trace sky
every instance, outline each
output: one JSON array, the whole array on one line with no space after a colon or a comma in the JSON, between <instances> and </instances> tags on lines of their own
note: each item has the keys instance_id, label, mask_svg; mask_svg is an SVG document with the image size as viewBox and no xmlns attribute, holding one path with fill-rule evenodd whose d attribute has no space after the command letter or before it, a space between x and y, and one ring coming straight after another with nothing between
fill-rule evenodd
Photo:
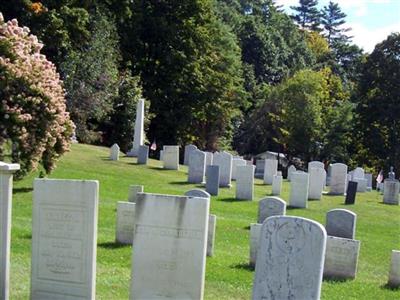
<instances>
[{"instance_id":1,"label":"sky","mask_svg":"<svg viewBox=\"0 0 400 300\"><path fill-rule=\"evenodd\" d=\"M343 12L347 14L346 21L346 26L353 29L348 34L354 37L352 41L367 52L372 52L376 44L384 40L391 32L400 32L400 0L332 0L332 2L338 3ZM300 0L274 0L277 4L282 5L289 14L293 13L289 6L297 6L299 1ZM319 0L319 7L327 6L330 0Z\"/></svg>"}]
</instances>

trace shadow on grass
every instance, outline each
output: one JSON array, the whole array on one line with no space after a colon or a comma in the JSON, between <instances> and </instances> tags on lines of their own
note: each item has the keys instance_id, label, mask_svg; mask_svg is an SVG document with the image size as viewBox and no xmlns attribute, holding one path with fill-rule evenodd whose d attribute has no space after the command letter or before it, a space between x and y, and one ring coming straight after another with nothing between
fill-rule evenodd
<instances>
[{"instance_id":1,"label":"shadow on grass","mask_svg":"<svg viewBox=\"0 0 400 300\"><path fill-rule=\"evenodd\" d=\"M24 239L28 239L28 240L32 239L32 234L31 233L27 233L20 236L22 237L20 238Z\"/></svg>"},{"instance_id":2,"label":"shadow on grass","mask_svg":"<svg viewBox=\"0 0 400 300\"><path fill-rule=\"evenodd\" d=\"M381 285L381 289L384 289L394 291L400 291L400 286L396 286L398 287L388 284L390 283L385 283L387 284Z\"/></svg>"},{"instance_id":3,"label":"shadow on grass","mask_svg":"<svg viewBox=\"0 0 400 300\"><path fill-rule=\"evenodd\" d=\"M220 199L217 201L228 202L251 202L251 200L242 199L230 198L222 198L224 199Z\"/></svg>"},{"instance_id":4,"label":"shadow on grass","mask_svg":"<svg viewBox=\"0 0 400 300\"><path fill-rule=\"evenodd\" d=\"M294 206L287 206L286 209L289 210L301 210L306 208L292 207Z\"/></svg>"},{"instance_id":5,"label":"shadow on grass","mask_svg":"<svg viewBox=\"0 0 400 300\"><path fill-rule=\"evenodd\" d=\"M25 193L32 192L33 190L33 188L31 187L21 187L17 188L13 188L13 192L14 194L21 193Z\"/></svg>"},{"instance_id":6,"label":"shadow on grass","mask_svg":"<svg viewBox=\"0 0 400 300\"><path fill-rule=\"evenodd\" d=\"M248 230L250 230L250 226L247 226L243 227L243 229Z\"/></svg>"},{"instance_id":7,"label":"shadow on grass","mask_svg":"<svg viewBox=\"0 0 400 300\"><path fill-rule=\"evenodd\" d=\"M171 171L167 169L164 169L164 168L160 166L160 167L153 166L149 166L148 168L153 170L162 171Z\"/></svg>"},{"instance_id":8,"label":"shadow on grass","mask_svg":"<svg viewBox=\"0 0 400 300\"><path fill-rule=\"evenodd\" d=\"M104 242L102 243L98 243L97 246L106 249L116 249L125 247L129 247L131 245L118 243L116 242Z\"/></svg>"},{"instance_id":9,"label":"shadow on grass","mask_svg":"<svg viewBox=\"0 0 400 300\"><path fill-rule=\"evenodd\" d=\"M264 186L266 187L269 186L263 183L256 183L253 185L258 186Z\"/></svg>"},{"instance_id":10,"label":"shadow on grass","mask_svg":"<svg viewBox=\"0 0 400 300\"><path fill-rule=\"evenodd\" d=\"M245 270L251 272L255 271L254 270L254 267L247 263L239 263L241 264L232 265L229 267L236 269Z\"/></svg>"},{"instance_id":11,"label":"shadow on grass","mask_svg":"<svg viewBox=\"0 0 400 300\"><path fill-rule=\"evenodd\" d=\"M176 181L172 182L169 182L169 184L178 185L193 185L193 183L190 183L186 181Z\"/></svg>"},{"instance_id":12,"label":"shadow on grass","mask_svg":"<svg viewBox=\"0 0 400 300\"><path fill-rule=\"evenodd\" d=\"M324 277L324 279L322 279L326 282L333 283L343 283L354 280L349 278L345 279L347 278L330 277Z\"/></svg>"}]
</instances>

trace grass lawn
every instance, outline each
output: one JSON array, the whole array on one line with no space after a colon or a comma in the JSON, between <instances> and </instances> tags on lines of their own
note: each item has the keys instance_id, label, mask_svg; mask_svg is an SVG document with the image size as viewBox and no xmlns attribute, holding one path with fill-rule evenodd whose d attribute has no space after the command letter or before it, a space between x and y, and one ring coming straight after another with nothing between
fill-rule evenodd
<instances>
[{"instance_id":1,"label":"grass lawn","mask_svg":"<svg viewBox=\"0 0 400 300\"><path fill-rule=\"evenodd\" d=\"M131 254L131 246L119 246L114 243L115 235L116 201L127 200L129 184L143 184L146 192L182 195L185 191L200 186L187 183L187 168L183 166L179 171L162 170L160 161L150 160L148 166L136 165L136 159L124 157L117 161L108 161L109 150L105 148L74 144L70 152L63 157L51 178L81 179L94 179L100 181L100 197L98 231L97 266L97 299L128 299L130 276ZM375 191L357 195L356 205L344 206L344 196L323 196L322 201L309 201L309 209L288 209L287 214L309 218L324 224L326 211L335 208L348 208L357 214L356 239L361 240L361 248L356 280L341 282L324 281L322 289L322 299L400 299L400 290L392 290L385 287L388 277L391 249L400 249L400 206L382 205L382 196ZM271 193L271 186L264 186L261 180L256 180L255 191L255 201L238 201L234 199L235 188L220 189L220 196L211 198L211 213L218 215L214 257L207 259L205 294L205 299L250 299L254 271L248 268L249 246L249 223L256 223L258 200ZM28 299L30 286L31 227L32 202L32 182L37 174L33 174L23 180L14 183L11 254L11 299ZM289 184L284 181L282 198L287 201L289 194Z\"/></svg>"}]
</instances>

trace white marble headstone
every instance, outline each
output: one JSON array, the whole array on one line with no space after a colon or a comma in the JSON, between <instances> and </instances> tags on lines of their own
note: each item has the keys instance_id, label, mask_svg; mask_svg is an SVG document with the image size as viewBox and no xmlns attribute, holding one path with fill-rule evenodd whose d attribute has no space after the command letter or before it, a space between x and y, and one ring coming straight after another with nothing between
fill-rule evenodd
<instances>
[{"instance_id":1,"label":"white marble headstone","mask_svg":"<svg viewBox=\"0 0 400 300\"><path fill-rule=\"evenodd\" d=\"M308 199L319 200L321 199L323 190L325 184L326 176L326 172L323 168L319 168L311 167L312 168L308 170L309 176L309 190Z\"/></svg>"},{"instance_id":2,"label":"white marble headstone","mask_svg":"<svg viewBox=\"0 0 400 300\"><path fill-rule=\"evenodd\" d=\"M142 193L144 190L144 186L140 185L130 185L129 188L128 201L131 202L135 203L137 198L137 194L140 193Z\"/></svg>"},{"instance_id":3,"label":"white marble headstone","mask_svg":"<svg viewBox=\"0 0 400 300\"><path fill-rule=\"evenodd\" d=\"M110 149L110 160L117 161L119 160L119 156L120 148L118 145L119 144L113 144Z\"/></svg>"},{"instance_id":4,"label":"white marble headstone","mask_svg":"<svg viewBox=\"0 0 400 300\"><path fill-rule=\"evenodd\" d=\"M263 179L265 184L272 185L273 181L273 176L277 174L278 162L277 160L273 159L266 159L265 162L264 174L264 178Z\"/></svg>"},{"instance_id":5,"label":"white marble headstone","mask_svg":"<svg viewBox=\"0 0 400 300\"><path fill-rule=\"evenodd\" d=\"M184 165L187 165L188 167L190 160L190 156L192 152L193 151L197 149L198 148L194 145L190 144L191 145L186 145L184 151Z\"/></svg>"},{"instance_id":6,"label":"white marble headstone","mask_svg":"<svg viewBox=\"0 0 400 300\"><path fill-rule=\"evenodd\" d=\"M134 233L134 227L135 207L135 203L118 201L117 204L117 211L116 234L116 242L121 244L125 244L132 245L133 241Z\"/></svg>"},{"instance_id":7,"label":"white marble headstone","mask_svg":"<svg viewBox=\"0 0 400 300\"><path fill-rule=\"evenodd\" d=\"M254 176L255 166L253 165L245 165L243 166L237 166L237 170L236 191L236 199L238 199L253 200L254 188Z\"/></svg>"},{"instance_id":8,"label":"white marble headstone","mask_svg":"<svg viewBox=\"0 0 400 300\"><path fill-rule=\"evenodd\" d=\"M347 177L347 165L340 163L336 163L331 165L330 164L331 169L330 184L330 194L337 195L344 195L346 187Z\"/></svg>"},{"instance_id":9,"label":"white marble headstone","mask_svg":"<svg viewBox=\"0 0 400 300\"><path fill-rule=\"evenodd\" d=\"M355 238L356 225L357 215L353 212L349 210L343 209L333 209L327 212L326 219L326 230L328 235L338 237L351 239Z\"/></svg>"},{"instance_id":10,"label":"white marble headstone","mask_svg":"<svg viewBox=\"0 0 400 300\"><path fill-rule=\"evenodd\" d=\"M205 173L206 161L206 156L205 152L195 149L190 152L189 157L188 179L189 184L190 183L198 183L200 184L204 182Z\"/></svg>"},{"instance_id":11,"label":"white marble headstone","mask_svg":"<svg viewBox=\"0 0 400 300\"><path fill-rule=\"evenodd\" d=\"M254 267L256 263L257 254L257 250L259 246L259 241L262 224L257 223L254 223L250 224L250 243L249 262L250 267Z\"/></svg>"},{"instance_id":12,"label":"white marble headstone","mask_svg":"<svg viewBox=\"0 0 400 300\"><path fill-rule=\"evenodd\" d=\"M295 171L297 172L292 173L291 178L291 182L290 186L291 186L290 194L289 205L293 207L303 208L307 208L308 191L309 183L309 173L299 172Z\"/></svg>"},{"instance_id":13,"label":"white marble headstone","mask_svg":"<svg viewBox=\"0 0 400 300\"><path fill-rule=\"evenodd\" d=\"M260 200L258 206L258 223L263 223L265 219L272 216L276 216L285 215L286 213L286 202L280 198L278 197L267 197Z\"/></svg>"},{"instance_id":14,"label":"white marble headstone","mask_svg":"<svg viewBox=\"0 0 400 300\"><path fill-rule=\"evenodd\" d=\"M232 166L232 161L233 159L231 154L227 152L223 151L224 152L218 152L214 153L213 158L213 165L219 166L219 174L220 178L219 181L220 187L229 187L231 186Z\"/></svg>"},{"instance_id":15,"label":"white marble headstone","mask_svg":"<svg viewBox=\"0 0 400 300\"><path fill-rule=\"evenodd\" d=\"M387 179L384 181L383 198L383 202L386 204L390 204L399 205L399 200L400 182L397 180L393 180Z\"/></svg>"},{"instance_id":16,"label":"white marble headstone","mask_svg":"<svg viewBox=\"0 0 400 300\"><path fill-rule=\"evenodd\" d=\"M283 178L282 175L275 175L273 176L272 189L272 195L279 196L281 193L282 186L282 182Z\"/></svg>"},{"instance_id":17,"label":"white marble headstone","mask_svg":"<svg viewBox=\"0 0 400 300\"><path fill-rule=\"evenodd\" d=\"M164 169L175 170L179 170L179 146L164 146L163 150L163 154L162 156L164 165Z\"/></svg>"},{"instance_id":18,"label":"white marble headstone","mask_svg":"<svg viewBox=\"0 0 400 300\"><path fill-rule=\"evenodd\" d=\"M291 177L292 173L296 172L296 170L295 166L291 165L291 167L290 165L287 171L287 180L290 181L291 179Z\"/></svg>"},{"instance_id":19,"label":"white marble headstone","mask_svg":"<svg viewBox=\"0 0 400 300\"><path fill-rule=\"evenodd\" d=\"M243 166L247 165L246 162L246 160L239 158L233 158L232 163L232 180L236 180L237 178L237 167L239 166Z\"/></svg>"},{"instance_id":20,"label":"white marble headstone","mask_svg":"<svg viewBox=\"0 0 400 300\"><path fill-rule=\"evenodd\" d=\"M396 250L392 250L391 261L390 269L389 274L389 278L388 285L393 288L399 288L400 286L400 251Z\"/></svg>"}]
</instances>

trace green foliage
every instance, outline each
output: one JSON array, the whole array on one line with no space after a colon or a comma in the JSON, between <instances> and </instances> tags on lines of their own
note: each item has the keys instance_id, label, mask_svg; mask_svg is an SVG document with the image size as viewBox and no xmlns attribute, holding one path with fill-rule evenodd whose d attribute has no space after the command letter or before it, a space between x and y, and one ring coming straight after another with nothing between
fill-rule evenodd
<instances>
[{"instance_id":1,"label":"green foliage","mask_svg":"<svg viewBox=\"0 0 400 300\"><path fill-rule=\"evenodd\" d=\"M306 29L314 31L320 31L319 27L321 22L321 15L317 7L318 3L318 0L299 0L299 6L291 6L291 9L297 13L291 16L304 31Z\"/></svg>"},{"instance_id":2,"label":"green foliage","mask_svg":"<svg viewBox=\"0 0 400 300\"><path fill-rule=\"evenodd\" d=\"M321 23L324 29L324 35L327 39L329 44L331 45L335 42L346 42L351 38L345 34L351 29L342 27L345 23L346 13L342 12L338 4L330 1L328 5L324 7L321 13Z\"/></svg>"}]
</instances>

